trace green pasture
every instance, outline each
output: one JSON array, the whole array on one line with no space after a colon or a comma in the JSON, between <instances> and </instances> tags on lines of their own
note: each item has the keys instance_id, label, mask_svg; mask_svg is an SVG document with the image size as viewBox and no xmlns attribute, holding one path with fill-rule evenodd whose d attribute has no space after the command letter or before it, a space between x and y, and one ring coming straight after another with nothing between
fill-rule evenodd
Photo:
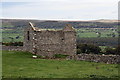
<instances>
[{"instance_id":1,"label":"green pasture","mask_svg":"<svg viewBox=\"0 0 120 80\"><path fill-rule=\"evenodd\" d=\"M2 42L16 42L23 41L23 31L21 30L15 30L11 29L13 30L9 29L7 30L2 30ZM18 37L19 35L19 38L16 39L16 37Z\"/></svg>"},{"instance_id":2,"label":"green pasture","mask_svg":"<svg viewBox=\"0 0 120 80\"><path fill-rule=\"evenodd\" d=\"M34 59L32 58L32 54L27 52L15 51L3 51L2 54L2 64L3 62L2 69L2 77L5 78L118 78L118 65L116 64L111 64L99 63L83 61L67 60L48 59Z\"/></svg>"},{"instance_id":3,"label":"green pasture","mask_svg":"<svg viewBox=\"0 0 120 80\"><path fill-rule=\"evenodd\" d=\"M80 38L85 37L113 37L112 34L116 35L114 36L117 37L118 37L118 32L117 31L119 30L114 29L110 30L112 29L100 29L86 28L78 28L80 29L76 29L77 33L77 37L82 37ZM96 33L100 33L100 35L98 34Z\"/></svg>"},{"instance_id":4,"label":"green pasture","mask_svg":"<svg viewBox=\"0 0 120 80\"><path fill-rule=\"evenodd\" d=\"M91 38L95 37L93 38L98 37L113 37L112 35L116 35L114 37L119 37L118 36L118 35L117 31L119 30L113 29L114 30L108 29L104 29L106 30L100 29L86 28L78 28L80 29L76 29L78 39L79 38ZM24 34L22 29L14 29L16 30L12 29L3 29L2 32L2 36L3 42L16 42L23 41L23 36ZM17 40L16 37L19 36L19 37ZM99 33L101 34L96 34ZM53 28L52 30L54 30ZM11 39L12 38L14 39Z\"/></svg>"}]
</instances>

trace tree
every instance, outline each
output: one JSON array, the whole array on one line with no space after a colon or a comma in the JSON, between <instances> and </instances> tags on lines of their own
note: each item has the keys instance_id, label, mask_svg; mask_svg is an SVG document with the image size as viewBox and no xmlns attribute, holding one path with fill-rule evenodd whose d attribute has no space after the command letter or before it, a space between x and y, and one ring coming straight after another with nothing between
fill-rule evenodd
<instances>
[{"instance_id":1,"label":"tree","mask_svg":"<svg viewBox=\"0 0 120 80\"><path fill-rule=\"evenodd\" d=\"M13 37L9 37L11 40L11 42L14 42L14 38Z\"/></svg>"},{"instance_id":2,"label":"tree","mask_svg":"<svg viewBox=\"0 0 120 80\"><path fill-rule=\"evenodd\" d=\"M115 33L112 33L112 37L115 37L116 36Z\"/></svg>"},{"instance_id":3,"label":"tree","mask_svg":"<svg viewBox=\"0 0 120 80\"><path fill-rule=\"evenodd\" d=\"M120 46L119 44L116 48L116 53L114 54L119 55L120 55Z\"/></svg>"},{"instance_id":4,"label":"tree","mask_svg":"<svg viewBox=\"0 0 120 80\"><path fill-rule=\"evenodd\" d=\"M108 47L106 48L105 49L105 53L103 53L108 55L111 54L115 55L116 53L116 49L114 48Z\"/></svg>"},{"instance_id":5,"label":"tree","mask_svg":"<svg viewBox=\"0 0 120 80\"><path fill-rule=\"evenodd\" d=\"M91 44L79 44L77 45L78 53L82 52L80 53L86 53L87 54L91 53L98 54L101 52L101 48L98 46Z\"/></svg>"}]
</instances>

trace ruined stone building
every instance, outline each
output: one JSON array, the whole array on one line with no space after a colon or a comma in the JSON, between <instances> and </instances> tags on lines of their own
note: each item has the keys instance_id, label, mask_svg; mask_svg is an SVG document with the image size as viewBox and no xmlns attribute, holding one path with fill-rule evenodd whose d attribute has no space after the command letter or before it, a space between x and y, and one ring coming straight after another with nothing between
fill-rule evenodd
<instances>
[{"instance_id":1,"label":"ruined stone building","mask_svg":"<svg viewBox=\"0 0 120 80\"><path fill-rule=\"evenodd\" d=\"M30 26L25 29L24 38L24 47L25 51L28 51L33 53L34 54L43 56L47 56L51 57L55 54L60 54L71 55L71 56L75 54L76 54L76 34L75 30L72 26L68 25L62 29L60 30L56 30L44 29L40 29L36 27L35 28L31 22L30 25Z\"/></svg>"}]
</instances>

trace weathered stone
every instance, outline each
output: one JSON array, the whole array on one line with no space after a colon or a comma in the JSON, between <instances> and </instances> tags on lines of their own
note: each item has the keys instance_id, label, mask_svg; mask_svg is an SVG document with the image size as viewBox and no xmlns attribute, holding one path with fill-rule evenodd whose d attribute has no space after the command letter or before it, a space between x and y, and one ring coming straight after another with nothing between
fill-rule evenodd
<instances>
[{"instance_id":1,"label":"weathered stone","mask_svg":"<svg viewBox=\"0 0 120 80\"><path fill-rule=\"evenodd\" d=\"M89 54L79 54L77 55L76 55L75 59L78 60L92 61L95 62L101 62L109 64L119 64L120 62L120 55L103 55Z\"/></svg>"},{"instance_id":2,"label":"weathered stone","mask_svg":"<svg viewBox=\"0 0 120 80\"><path fill-rule=\"evenodd\" d=\"M39 29L33 26L32 23L30 23L30 27L29 27L25 29L24 38L24 50L27 51L32 52L33 54L45 56L51 57L55 54L60 54L71 55L71 56L76 54L76 34L75 30L72 26L68 25L62 30L47 30Z\"/></svg>"}]
</instances>

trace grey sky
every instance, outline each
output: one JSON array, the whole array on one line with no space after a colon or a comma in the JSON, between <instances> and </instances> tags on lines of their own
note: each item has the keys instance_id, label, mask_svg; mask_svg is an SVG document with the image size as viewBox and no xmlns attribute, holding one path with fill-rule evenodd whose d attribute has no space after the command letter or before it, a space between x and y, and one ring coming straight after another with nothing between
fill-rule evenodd
<instances>
[{"instance_id":1,"label":"grey sky","mask_svg":"<svg viewBox=\"0 0 120 80\"><path fill-rule=\"evenodd\" d=\"M118 15L118 1L120 0L28 0L23 0L25 1L19 0L22 2L13 2L16 0L11 0L11 2L7 0L4 0L2 3L2 17L0 18L23 18L40 19L44 20L48 19L57 20L87 20L104 19L117 19Z\"/></svg>"}]
</instances>

